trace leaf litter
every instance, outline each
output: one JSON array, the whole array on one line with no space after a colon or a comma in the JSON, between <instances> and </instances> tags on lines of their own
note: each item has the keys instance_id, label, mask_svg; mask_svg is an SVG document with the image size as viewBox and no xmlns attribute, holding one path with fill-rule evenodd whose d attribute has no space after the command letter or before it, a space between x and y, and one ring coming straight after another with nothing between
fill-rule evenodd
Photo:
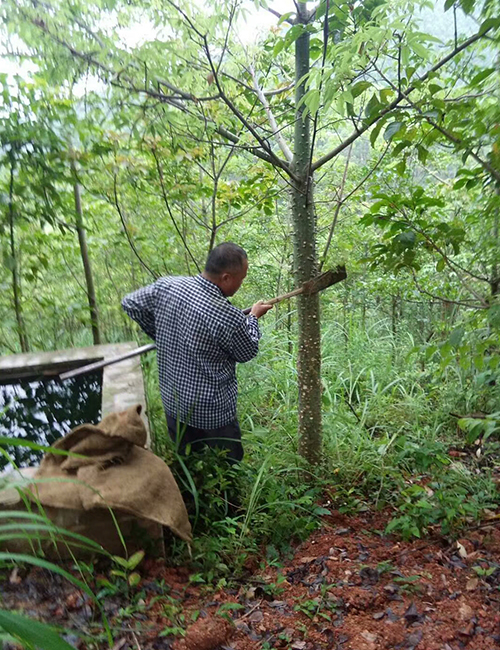
<instances>
[{"instance_id":1,"label":"leaf litter","mask_svg":"<svg viewBox=\"0 0 500 650\"><path fill-rule=\"evenodd\" d=\"M295 548L292 557L279 566L269 566L214 592L191 583L189 567L172 568L157 560L146 560L141 568L141 597L132 608L125 593L103 597L102 603L115 633L115 648L150 650L350 650L493 650L500 645L500 532L495 525L473 531L454 541L438 538L406 542L380 533L388 522L384 514L365 513L354 517L335 513L325 519L325 526ZM30 570L4 571L0 578L0 595L4 606L69 630L66 638L76 649L109 648L104 641L93 643L100 622L95 603L56 575L34 568Z\"/></svg>"}]
</instances>

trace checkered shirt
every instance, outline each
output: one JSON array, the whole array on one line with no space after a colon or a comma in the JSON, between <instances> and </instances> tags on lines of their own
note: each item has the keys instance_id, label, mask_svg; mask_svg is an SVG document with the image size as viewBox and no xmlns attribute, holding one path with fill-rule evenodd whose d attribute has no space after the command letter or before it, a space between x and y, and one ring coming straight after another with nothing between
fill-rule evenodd
<instances>
[{"instance_id":1,"label":"checkered shirt","mask_svg":"<svg viewBox=\"0 0 500 650\"><path fill-rule=\"evenodd\" d=\"M247 362L256 356L261 335L256 317L252 315L246 316L226 299L220 288L199 274L195 277L165 277L126 296L122 302L123 309L156 342L161 396L166 413L191 426L202 429L215 429L226 425L236 418L237 389L236 362Z\"/></svg>"}]
</instances>

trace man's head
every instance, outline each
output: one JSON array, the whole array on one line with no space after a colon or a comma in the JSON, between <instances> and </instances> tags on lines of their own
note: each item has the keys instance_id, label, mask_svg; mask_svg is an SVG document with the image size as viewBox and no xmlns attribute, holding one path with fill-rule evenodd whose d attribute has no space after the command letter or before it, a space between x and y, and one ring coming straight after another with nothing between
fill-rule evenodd
<instances>
[{"instance_id":1,"label":"man's head","mask_svg":"<svg viewBox=\"0 0 500 650\"><path fill-rule=\"evenodd\" d=\"M203 274L208 279L218 286L226 297L234 295L238 290L247 274L248 266L247 253L239 246L230 242L225 242L212 249L208 256Z\"/></svg>"}]
</instances>

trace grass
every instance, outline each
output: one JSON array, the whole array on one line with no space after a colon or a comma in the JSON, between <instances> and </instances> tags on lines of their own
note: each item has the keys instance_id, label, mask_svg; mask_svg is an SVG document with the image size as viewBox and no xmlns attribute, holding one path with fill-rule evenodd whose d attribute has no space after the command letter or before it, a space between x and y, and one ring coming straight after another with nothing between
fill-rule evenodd
<instances>
[{"instance_id":1,"label":"grass","mask_svg":"<svg viewBox=\"0 0 500 650\"><path fill-rule=\"evenodd\" d=\"M440 524L444 533L453 534L499 502L489 471L472 465L466 469L452 462L447 452L450 444L464 444L465 436L458 431L450 412L463 412L484 402L485 397L474 390L474 374L459 367L440 370L438 363L428 359L422 364L411 336L403 333L395 337L387 320L375 320L364 330L349 321L347 331L331 318L323 329L323 417L324 429L323 462L314 475L308 475L297 452L297 387L295 350L290 351L285 332L266 329L258 359L239 367L239 418L244 438L245 458L232 479L239 484L244 506L241 514L230 517L223 507L227 470L212 456L188 458L181 474L167 434L157 383L154 357L144 360L149 412L157 452L169 460L185 488L188 473L193 480L200 515L195 528L194 564L212 576L220 570L241 570L248 556L269 547L285 550L292 541L302 539L321 523L323 494L335 495L334 507L346 512L369 508L390 508L394 512L392 530L406 537L419 536ZM433 481L438 486L432 495L412 494L410 486ZM460 500L468 500L467 508L458 507Z\"/></svg>"}]
</instances>

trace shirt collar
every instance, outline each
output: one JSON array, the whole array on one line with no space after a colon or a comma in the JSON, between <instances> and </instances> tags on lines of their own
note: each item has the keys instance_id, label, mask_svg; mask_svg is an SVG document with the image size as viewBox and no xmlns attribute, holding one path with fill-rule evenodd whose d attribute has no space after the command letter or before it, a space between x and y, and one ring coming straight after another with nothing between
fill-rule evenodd
<instances>
[{"instance_id":1,"label":"shirt collar","mask_svg":"<svg viewBox=\"0 0 500 650\"><path fill-rule=\"evenodd\" d=\"M195 280L205 289L213 295L220 297L226 298L223 293L221 289L215 284L200 274L195 276Z\"/></svg>"}]
</instances>

